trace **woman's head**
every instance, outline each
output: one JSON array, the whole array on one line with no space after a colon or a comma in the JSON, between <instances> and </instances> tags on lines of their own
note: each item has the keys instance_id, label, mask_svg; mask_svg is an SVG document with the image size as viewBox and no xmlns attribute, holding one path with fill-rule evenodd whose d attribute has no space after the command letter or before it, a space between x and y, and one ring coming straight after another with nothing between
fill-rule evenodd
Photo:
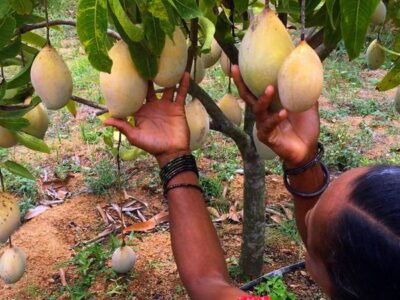
<instances>
[{"instance_id":1,"label":"woman's head","mask_svg":"<svg viewBox=\"0 0 400 300\"><path fill-rule=\"evenodd\" d=\"M307 245L309 254L308 263L310 270L328 293L335 299L345 300L350 299L400 299L400 167L381 167L355 169L344 174L334 182L307 217L308 236Z\"/></svg>"}]
</instances>

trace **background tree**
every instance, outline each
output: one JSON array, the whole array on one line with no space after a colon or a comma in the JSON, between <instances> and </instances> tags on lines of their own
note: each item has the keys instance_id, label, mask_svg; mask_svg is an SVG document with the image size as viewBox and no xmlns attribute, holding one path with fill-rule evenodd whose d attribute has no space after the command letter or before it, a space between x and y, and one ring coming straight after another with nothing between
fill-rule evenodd
<instances>
[{"instance_id":1,"label":"background tree","mask_svg":"<svg viewBox=\"0 0 400 300\"><path fill-rule=\"evenodd\" d=\"M21 144L35 151L50 152L49 147L39 138L28 134L23 130L30 124L24 116L42 101L35 95L30 76L32 62L41 48L50 43L48 30L58 30L60 26L76 26L78 36L93 67L102 72L110 72L113 63L107 54L114 41L122 38L127 43L133 61L143 79L153 79L158 72L158 58L163 48L166 36L171 36L176 26L182 27L190 42L187 70L191 69L193 59L210 51L212 40L216 40L234 65L238 62L238 46L254 15L260 12L267 5L273 6L282 21L294 35L299 34L301 1L291 0L260 1L237 0L134 0L80 0L76 20L47 20L46 0L6 0L0 2L0 61L2 80L0 84L0 126L12 132L12 136ZM244 216L241 267L246 275L254 276L260 273L263 261L265 230L265 164L257 153L252 133L255 118L246 108L243 128L237 126L226 117L209 94L201 86L192 81L190 87L190 95L201 101L211 118L211 128L231 138L236 143L243 159L244 177ZM367 32L371 25L371 19L380 0L307 0L305 4L306 34L305 38L323 60L336 48L338 44L343 42L350 59L357 58L364 48ZM400 62L397 58L400 50L400 34L398 34L391 50L379 45L382 50L393 54L393 67L377 87L381 91L393 88L400 84ZM396 30L400 25L400 0L385 1L388 7L387 19ZM76 114L76 102L99 109L99 114L106 113L107 109L103 104L72 96L66 107ZM12 161L2 161L0 166L17 175L33 179L32 175L22 166ZM33 30L47 27L47 36L43 37ZM35 96L29 105L23 102L31 95ZM381 25L373 25L378 33ZM122 155L118 150L113 149L116 155Z\"/></svg>"}]
</instances>

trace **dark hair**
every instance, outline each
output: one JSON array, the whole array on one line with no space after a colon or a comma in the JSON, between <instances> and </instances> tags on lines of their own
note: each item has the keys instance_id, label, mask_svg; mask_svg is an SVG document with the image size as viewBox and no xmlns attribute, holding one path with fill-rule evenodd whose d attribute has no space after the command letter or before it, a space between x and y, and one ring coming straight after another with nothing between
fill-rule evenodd
<instances>
[{"instance_id":1,"label":"dark hair","mask_svg":"<svg viewBox=\"0 0 400 300\"><path fill-rule=\"evenodd\" d=\"M400 167L388 166L371 167L367 172L354 181L354 187L347 206L339 212L327 234L327 241L328 249L325 245L325 263L332 283L333 293L333 299L347 300L360 299L364 300L375 299L400 299Z\"/></svg>"}]
</instances>

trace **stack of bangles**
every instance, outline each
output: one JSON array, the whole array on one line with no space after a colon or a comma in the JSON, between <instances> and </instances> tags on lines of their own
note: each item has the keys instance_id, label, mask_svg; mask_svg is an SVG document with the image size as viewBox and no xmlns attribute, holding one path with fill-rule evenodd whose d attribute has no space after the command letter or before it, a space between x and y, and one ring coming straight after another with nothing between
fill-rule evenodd
<instances>
[{"instance_id":1,"label":"stack of bangles","mask_svg":"<svg viewBox=\"0 0 400 300\"><path fill-rule=\"evenodd\" d=\"M284 183L288 191L293 195L305 198L311 198L319 196L326 190L330 182L330 175L328 169L321 161L324 153L324 148L322 144L318 142L318 150L314 159L299 168L289 169L284 164L282 165L284 173ZM181 173L189 171L190 172L194 172L199 178L199 174L194 156L192 155L184 155L172 160L165 165L160 171L160 175L164 191L164 196L167 197L167 195L171 190L179 188L188 188L195 189L203 193L202 189L199 185L180 183L182 184L169 185L169 182L176 176ZM317 191L307 193L295 190L290 184L289 176L295 176L303 173L318 164L320 164L324 175L324 182L322 187Z\"/></svg>"}]
</instances>

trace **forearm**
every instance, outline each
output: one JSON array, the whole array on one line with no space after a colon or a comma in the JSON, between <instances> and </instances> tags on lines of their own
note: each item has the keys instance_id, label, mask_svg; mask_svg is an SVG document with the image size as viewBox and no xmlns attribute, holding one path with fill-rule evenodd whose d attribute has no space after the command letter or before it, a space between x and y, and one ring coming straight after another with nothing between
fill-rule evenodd
<instances>
[{"instance_id":1,"label":"forearm","mask_svg":"<svg viewBox=\"0 0 400 300\"><path fill-rule=\"evenodd\" d=\"M179 188L169 191L168 197L172 246L175 259L182 280L192 299L233 299L229 295L236 296L242 294L240 291L230 287L228 283L229 282L227 269L222 249L214 227L208 213L203 196L198 190L190 188ZM193 172L186 172L178 175L171 180L170 185L183 183L198 184L198 180L196 176Z\"/></svg>"}]
</instances>

